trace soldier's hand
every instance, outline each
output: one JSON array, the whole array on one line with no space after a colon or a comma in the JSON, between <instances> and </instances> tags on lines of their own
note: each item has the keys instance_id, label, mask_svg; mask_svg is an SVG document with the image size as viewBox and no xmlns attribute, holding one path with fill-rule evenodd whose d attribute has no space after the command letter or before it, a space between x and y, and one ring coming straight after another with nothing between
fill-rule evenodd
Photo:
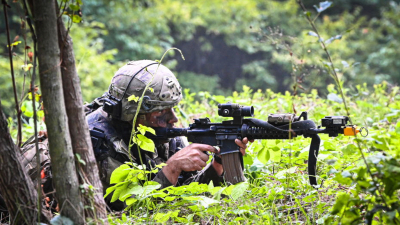
<instances>
[{"instance_id":1,"label":"soldier's hand","mask_svg":"<svg viewBox=\"0 0 400 225\"><path fill-rule=\"evenodd\" d=\"M236 139L235 138L235 143L241 148L239 149L243 156L246 154L247 145L249 141L247 137L243 138L242 140ZM255 140L250 140L250 142L252 142Z\"/></svg>"},{"instance_id":2,"label":"soldier's hand","mask_svg":"<svg viewBox=\"0 0 400 225\"><path fill-rule=\"evenodd\" d=\"M168 165L163 168L163 172L168 179L172 184L175 184L179 175L183 171L193 171L200 170L207 165L206 163L209 158L208 154L203 153L208 151L216 153L218 152L215 148L209 145L193 143L184 148L177 152L165 163Z\"/></svg>"},{"instance_id":3,"label":"soldier's hand","mask_svg":"<svg viewBox=\"0 0 400 225\"><path fill-rule=\"evenodd\" d=\"M246 151L247 145L249 141L247 137L246 137L241 140L237 139L235 139L235 143L239 146L239 149L242 155L244 156L246 153ZM223 171L223 165L218 162L216 161L218 160L213 160L212 164L218 175L222 175ZM255 140L250 140L250 142L253 142Z\"/></svg>"}]
</instances>

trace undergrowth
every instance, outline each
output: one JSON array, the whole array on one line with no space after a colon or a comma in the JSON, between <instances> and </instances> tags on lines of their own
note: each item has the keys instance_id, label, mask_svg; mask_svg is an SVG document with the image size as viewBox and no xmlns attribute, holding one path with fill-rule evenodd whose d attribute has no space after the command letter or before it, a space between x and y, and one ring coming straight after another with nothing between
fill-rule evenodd
<instances>
[{"instance_id":1,"label":"undergrowth","mask_svg":"<svg viewBox=\"0 0 400 225\"><path fill-rule=\"evenodd\" d=\"M307 161L310 139L298 137L292 140L257 140L248 146L246 158L244 157L246 182L227 187L216 187L212 184L201 184L193 183L188 186L172 187L157 191L154 183L148 183L150 189L144 188L131 200L126 214L110 216L110 224L137 223L161 223L236 224L330 224L334 223L349 224L354 223L397 224L400 217L398 204L400 179L399 151L400 141L400 98L397 87L390 87L385 83L375 86L371 91L361 84L352 90L344 89L354 123L368 128L369 136L360 139L369 166L378 182L377 188L366 173L366 167L357 148L354 137L320 135L322 140L317 164L319 188L314 188L309 184L307 172ZM328 85L331 100L319 97L317 91L313 90L310 94L301 94L294 97L288 93L281 94L270 91L254 91L245 86L242 92L234 92L232 96L213 96L203 92L197 94L186 92L183 102L176 110L180 112L180 121L189 121L193 118L209 117L211 121L220 122L223 118L219 117L216 108L217 103L231 102L255 106L255 118L266 120L269 113L285 113L294 110L298 112L307 111L310 119L320 125L320 119L326 116L343 115L343 105L333 85ZM142 168L131 168L129 173L140 173ZM204 98L201 102L193 100L196 94ZM377 189L381 190L382 196L378 196ZM390 207L385 208L383 201Z\"/></svg>"}]
</instances>

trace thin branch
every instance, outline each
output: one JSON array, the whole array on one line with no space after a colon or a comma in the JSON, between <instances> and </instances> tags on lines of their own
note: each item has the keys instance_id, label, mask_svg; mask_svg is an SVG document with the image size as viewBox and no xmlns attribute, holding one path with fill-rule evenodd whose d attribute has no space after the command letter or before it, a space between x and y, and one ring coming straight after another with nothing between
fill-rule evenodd
<instances>
[{"instance_id":1,"label":"thin branch","mask_svg":"<svg viewBox=\"0 0 400 225\"><path fill-rule=\"evenodd\" d=\"M7 11L7 7L11 7L6 3L6 0L2 0L3 7L4 11L6 28L8 45L9 58L10 64L11 74L13 86L14 97L15 101L15 105L17 113L18 129L17 142L17 146L20 147L22 143L22 132L21 115L21 111L19 107L18 98L16 90L16 86L14 73L13 64L12 49L10 37L10 32L9 28Z\"/></svg>"},{"instance_id":2,"label":"thin branch","mask_svg":"<svg viewBox=\"0 0 400 225\"><path fill-rule=\"evenodd\" d=\"M302 1L303 0L297 0L298 3L306 15L306 17L312 27L313 31L316 33L321 46L325 52L330 63L331 74L332 74L334 79L338 86L339 91L342 98L345 109L348 117L351 124L353 124L351 119L349 110L342 87L341 86L340 80L336 72L334 64L329 52L318 31L318 30L315 25L314 20L311 19L309 14ZM368 172L376 188L380 186L379 185L374 178L374 177L368 164L359 141L358 140L357 135L356 138L356 142L361 155L366 166ZM378 192L384 203L387 208L389 206L388 205L383 197L381 192L379 188L378 188Z\"/></svg>"}]
</instances>

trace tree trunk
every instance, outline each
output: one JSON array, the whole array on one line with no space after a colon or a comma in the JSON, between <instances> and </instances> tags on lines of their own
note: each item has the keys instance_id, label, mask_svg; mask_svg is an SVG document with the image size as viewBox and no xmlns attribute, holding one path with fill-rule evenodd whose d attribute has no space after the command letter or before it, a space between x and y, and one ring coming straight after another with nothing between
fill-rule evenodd
<instances>
[{"instance_id":1,"label":"tree trunk","mask_svg":"<svg viewBox=\"0 0 400 225\"><path fill-rule=\"evenodd\" d=\"M9 133L6 118L3 113L0 100L0 192L6 204L12 224L35 224L40 220L38 220L37 194L32 181L25 170L20 161L21 157L20 152L14 143ZM45 211L41 212L40 222L48 223L50 218L46 216Z\"/></svg>"},{"instance_id":2,"label":"tree trunk","mask_svg":"<svg viewBox=\"0 0 400 225\"><path fill-rule=\"evenodd\" d=\"M106 204L103 197L103 188L101 183L90 137L88 124L85 117L83 103L79 78L76 70L74 53L72 40L67 31L61 18L58 18L58 35L61 54L61 69L64 95L68 118L74 118L68 120L69 129L74 153L79 155L86 163L85 165L79 164L80 171L84 173L80 177L80 184L89 184L93 186L95 191L94 196L86 194L83 196L85 199L85 204L90 206L92 201L94 204L94 209L89 208L85 210L86 217L102 219L106 219L107 217Z\"/></svg>"},{"instance_id":3,"label":"tree trunk","mask_svg":"<svg viewBox=\"0 0 400 225\"><path fill-rule=\"evenodd\" d=\"M79 185L71 143L62 87L60 64L60 51L58 43L57 30L57 17L55 7L55 1L35 0L33 3L34 21L36 30L38 45L38 56L39 64L40 84L44 107L45 119L48 135L53 177L53 184L56 190L56 197L58 201L61 215L70 218L76 224L84 224L84 219L83 206L80 194Z\"/></svg>"}]
</instances>

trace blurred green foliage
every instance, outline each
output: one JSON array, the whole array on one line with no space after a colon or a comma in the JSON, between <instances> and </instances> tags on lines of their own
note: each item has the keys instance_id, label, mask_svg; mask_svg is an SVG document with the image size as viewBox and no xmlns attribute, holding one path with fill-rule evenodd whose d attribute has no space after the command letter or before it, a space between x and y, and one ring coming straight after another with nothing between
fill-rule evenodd
<instances>
[{"instance_id":1,"label":"blurred green foliage","mask_svg":"<svg viewBox=\"0 0 400 225\"><path fill-rule=\"evenodd\" d=\"M317 89L321 95L327 94L326 84L334 82L327 72L321 59L325 57L316 37L309 35L310 27L295 0L261 2L253 0L240 1L212 0L199 1L167 0L123 0L119 1L87 0L80 7L82 11L82 19L80 23L74 23L70 31L73 40L78 70L81 81L84 100L89 101L106 91L110 79L117 68L130 60L149 59L159 59L166 49L173 47L181 48L186 60L171 51L164 63L175 72L182 85L193 92L207 91L213 94L229 94L245 85L257 90L269 89L281 92L292 91L293 84L297 83L297 91L309 93L311 89ZM312 15L321 34L328 47L339 73L346 86L351 87L366 82L368 86L386 80L389 84L396 84L400 79L398 71L400 64L397 60L400 36L399 1L355 0L348 1L337 0L318 17L314 5L318 5L319 1L304 0L305 4ZM18 35L22 43L14 47L14 66L16 73L18 92L21 96L24 76L21 66L30 62L25 59L24 45L32 46L28 26L21 26L21 20L24 16L20 3L11 3L10 15L11 39ZM5 39L5 32L1 32L0 65L0 92L7 115L12 115L12 95ZM3 31L5 25L2 19L0 27Z\"/></svg>"}]
</instances>

